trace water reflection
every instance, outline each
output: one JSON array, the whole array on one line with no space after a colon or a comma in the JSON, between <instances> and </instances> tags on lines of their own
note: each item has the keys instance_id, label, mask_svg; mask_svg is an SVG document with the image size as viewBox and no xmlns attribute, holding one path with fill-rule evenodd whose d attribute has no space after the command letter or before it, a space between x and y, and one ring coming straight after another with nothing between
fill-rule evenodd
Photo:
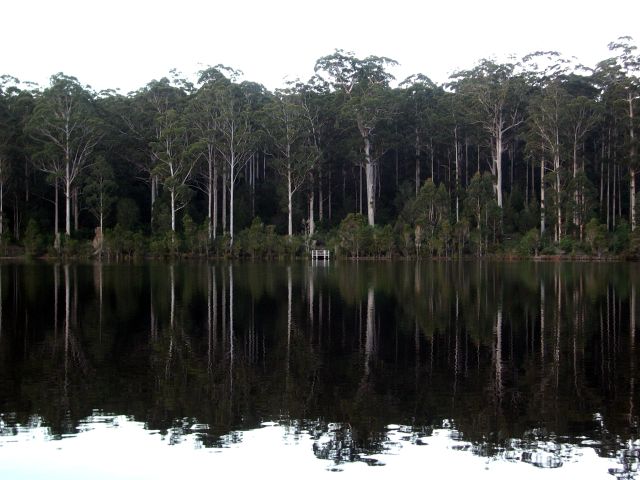
<instances>
[{"instance_id":1,"label":"water reflection","mask_svg":"<svg viewBox=\"0 0 640 480\"><path fill-rule=\"evenodd\" d=\"M208 450L245 444L248 432L278 431L281 443L304 442L310 455L327 468L353 472L376 465L387 472L411 461L407 451L425 447L451 459L473 457L469 468L509 469L511 464L575 471L626 478L636 473L640 448L636 406L636 267L622 264L444 263L353 263L325 265L196 264L94 265L0 265L0 459L7 460L8 449L31 448L24 438L66 439L112 427L116 421L162 439L162 444Z\"/></svg>"}]
</instances>

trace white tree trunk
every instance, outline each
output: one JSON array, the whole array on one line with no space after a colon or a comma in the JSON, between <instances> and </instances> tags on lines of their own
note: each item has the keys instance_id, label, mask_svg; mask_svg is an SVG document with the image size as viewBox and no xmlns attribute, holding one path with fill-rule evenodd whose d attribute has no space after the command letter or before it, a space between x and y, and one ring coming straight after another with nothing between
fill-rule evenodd
<instances>
[{"instance_id":1,"label":"white tree trunk","mask_svg":"<svg viewBox=\"0 0 640 480\"><path fill-rule=\"evenodd\" d=\"M230 175L229 188L230 192L229 197L229 224L230 242L230 246L233 247L234 231L234 187L235 183L234 178L234 172L235 166L232 161L230 168Z\"/></svg>"},{"instance_id":2,"label":"white tree trunk","mask_svg":"<svg viewBox=\"0 0 640 480\"><path fill-rule=\"evenodd\" d=\"M634 120L633 97L630 91L628 95L629 113L629 126L630 148L629 168L630 184L630 216L631 230L634 231L636 227L636 216L635 212L636 202L636 195L635 178L636 174L635 167L636 155L637 147L635 143Z\"/></svg>"},{"instance_id":3,"label":"white tree trunk","mask_svg":"<svg viewBox=\"0 0 640 480\"><path fill-rule=\"evenodd\" d=\"M223 234L226 234L228 230L227 217L227 172L225 167L223 172L222 183L222 220Z\"/></svg>"},{"instance_id":4,"label":"white tree trunk","mask_svg":"<svg viewBox=\"0 0 640 480\"><path fill-rule=\"evenodd\" d=\"M560 155L558 151L555 153L554 166L556 177L556 208L557 212L556 233L556 242L560 242L562 235L562 213L560 197L561 197L560 165Z\"/></svg>"},{"instance_id":5,"label":"white tree trunk","mask_svg":"<svg viewBox=\"0 0 640 480\"><path fill-rule=\"evenodd\" d=\"M311 174L311 187L309 197L309 215L308 219L309 231L309 235L311 236L315 234L315 219L314 215L315 203L315 178L312 172Z\"/></svg>"},{"instance_id":6,"label":"white tree trunk","mask_svg":"<svg viewBox=\"0 0 640 480\"><path fill-rule=\"evenodd\" d=\"M545 232L545 197L544 174L544 160L545 159L541 158L540 165L540 235L542 236Z\"/></svg>"},{"instance_id":7,"label":"white tree trunk","mask_svg":"<svg viewBox=\"0 0 640 480\"><path fill-rule=\"evenodd\" d=\"M375 207L374 184L374 166L371 157L370 150L371 146L369 137L365 137L364 141L365 145L365 172L366 180L367 202L368 225L372 226L375 225Z\"/></svg>"},{"instance_id":8,"label":"white tree trunk","mask_svg":"<svg viewBox=\"0 0 640 480\"><path fill-rule=\"evenodd\" d=\"M495 140L495 156L494 160L495 180L496 178L494 187L496 192L498 207L502 208L503 204L502 193L502 167L503 135L501 127L498 127L497 134Z\"/></svg>"},{"instance_id":9,"label":"white tree trunk","mask_svg":"<svg viewBox=\"0 0 640 480\"><path fill-rule=\"evenodd\" d=\"M172 189L170 194L171 212L171 229L175 234L176 207L176 196L175 191L176 190Z\"/></svg>"},{"instance_id":10,"label":"white tree trunk","mask_svg":"<svg viewBox=\"0 0 640 480\"><path fill-rule=\"evenodd\" d=\"M291 167L289 164L287 175L287 184L288 206L288 236L290 240L292 237L292 233L293 229L292 224L292 186L291 171Z\"/></svg>"},{"instance_id":11,"label":"white tree trunk","mask_svg":"<svg viewBox=\"0 0 640 480\"><path fill-rule=\"evenodd\" d=\"M71 187L71 183L68 174L69 167L67 165L67 178L65 178L65 194L66 210L65 227L65 231L68 238L71 234L71 194L72 196Z\"/></svg>"},{"instance_id":12,"label":"white tree trunk","mask_svg":"<svg viewBox=\"0 0 640 480\"><path fill-rule=\"evenodd\" d=\"M215 240L217 236L218 212L218 170L214 168L213 181L213 187L212 191L213 203L212 210L213 208L213 215L212 219L213 225L213 239Z\"/></svg>"},{"instance_id":13,"label":"white tree trunk","mask_svg":"<svg viewBox=\"0 0 640 480\"><path fill-rule=\"evenodd\" d=\"M209 156L208 167L208 175L207 180L208 184L207 187L208 201L207 205L208 209L208 237L210 241L214 238L213 231L213 202L213 181L212 162Z\"/></svg>"}]
</instances>

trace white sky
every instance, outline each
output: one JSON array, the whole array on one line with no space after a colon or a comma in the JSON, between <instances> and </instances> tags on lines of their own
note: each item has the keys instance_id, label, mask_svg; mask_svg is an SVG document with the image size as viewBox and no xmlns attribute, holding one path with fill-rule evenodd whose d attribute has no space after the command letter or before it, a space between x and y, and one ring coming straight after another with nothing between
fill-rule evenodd
<instances>
[{"instance_id":1,"label":"white sky","mask_svg":"<svg viewBox=\"0 0 640 480\"><path fill-rule=\"evenodd\" d=\"M590 66L608 56L607 44L622 35L630 35L640 44L640 0L610 0L598 3L589 0L442 0L435 2L424 0L323 0L319 1L291 0L108 0L7 0L0 5L0 72L46 85L51 74L61 71L96 89L120 88L123 93L140 88L153 79L168 75L170 68L176 68L194 80L196 72L206 66L221 63L243 71L246 79L259 82L271 89L282 86L284 77L307 80L312 74L315 60L340 48L353 51L359 56L374 55L391 57L402 64L391 72L400 80L413 73L424 73L440 84L455 70L470 68L481 58L493 56L500 60L511 54L521 56L536 50L557 50Z\"/></svg>"}]
</instances>

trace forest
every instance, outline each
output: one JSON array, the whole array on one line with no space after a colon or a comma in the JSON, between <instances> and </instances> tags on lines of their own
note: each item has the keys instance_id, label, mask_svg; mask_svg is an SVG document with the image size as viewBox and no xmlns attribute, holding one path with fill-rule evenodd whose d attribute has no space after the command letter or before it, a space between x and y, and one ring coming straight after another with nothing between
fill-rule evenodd
<instances>
[{"instance_id":1,"label":"forest","mask_svg":"<svg viewBox=\"0 0 640 480\"><path fill-rule=\"evenodd\" d=\"M590 69L556 52L537 52L505 63L485 58L468 70L458 71L440 86L421 73L399 81L389 73L396 61L375 55L362 58L340 49L315 61L315 75L306 82L294 81L272 92L259 84L242 78L242 72L221 64L201 71L195 84L176 71L133 92L98 91L63 73L54 74L45 88L7 75L0 76L0 249L4 255L96 256L114 258L178 255L248 257L299 256L320 245L346 257L441 257L501 255L567 255L639 257L640 251L636 190L640 86L640 57L631 37L622 37L608 45L611 56Z\"/></svg>"}]
</instances>

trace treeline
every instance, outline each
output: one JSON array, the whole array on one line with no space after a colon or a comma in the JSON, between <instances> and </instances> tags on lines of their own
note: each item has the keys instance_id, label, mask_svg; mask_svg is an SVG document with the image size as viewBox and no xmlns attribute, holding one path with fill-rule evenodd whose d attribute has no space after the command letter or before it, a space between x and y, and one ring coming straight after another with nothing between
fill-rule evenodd
<instances>
[{"instance_id":1,"label":"treeline","mask_svg":"<svg viewBox=\"0 0 640 480\"><path fill-rule=\"evenodd\" d=\"M640 96L640 58L629 36L609 44L611 56L592 69L577 65L555 52L536 52L516 62L480 61L474 68L455 73L447 84L437 85L424 75L413 75L392 88L391 59L373 56L361 58L340 50L317 60L313 78L270 92L260 84L240 79L241 73L221 65L201 71L196 86L175 72L125 96L113 91L96 91L59 72L44 90L6 75L0 79L0 238L5 252L21 246L30 254L144 255L189 254L273 257L300 254L316 245L325 245L349 256L418 256L483 255L497 253L538 254L638 254L636 175L638 164L638 103Z\"/></svg>"}]
</instances>

